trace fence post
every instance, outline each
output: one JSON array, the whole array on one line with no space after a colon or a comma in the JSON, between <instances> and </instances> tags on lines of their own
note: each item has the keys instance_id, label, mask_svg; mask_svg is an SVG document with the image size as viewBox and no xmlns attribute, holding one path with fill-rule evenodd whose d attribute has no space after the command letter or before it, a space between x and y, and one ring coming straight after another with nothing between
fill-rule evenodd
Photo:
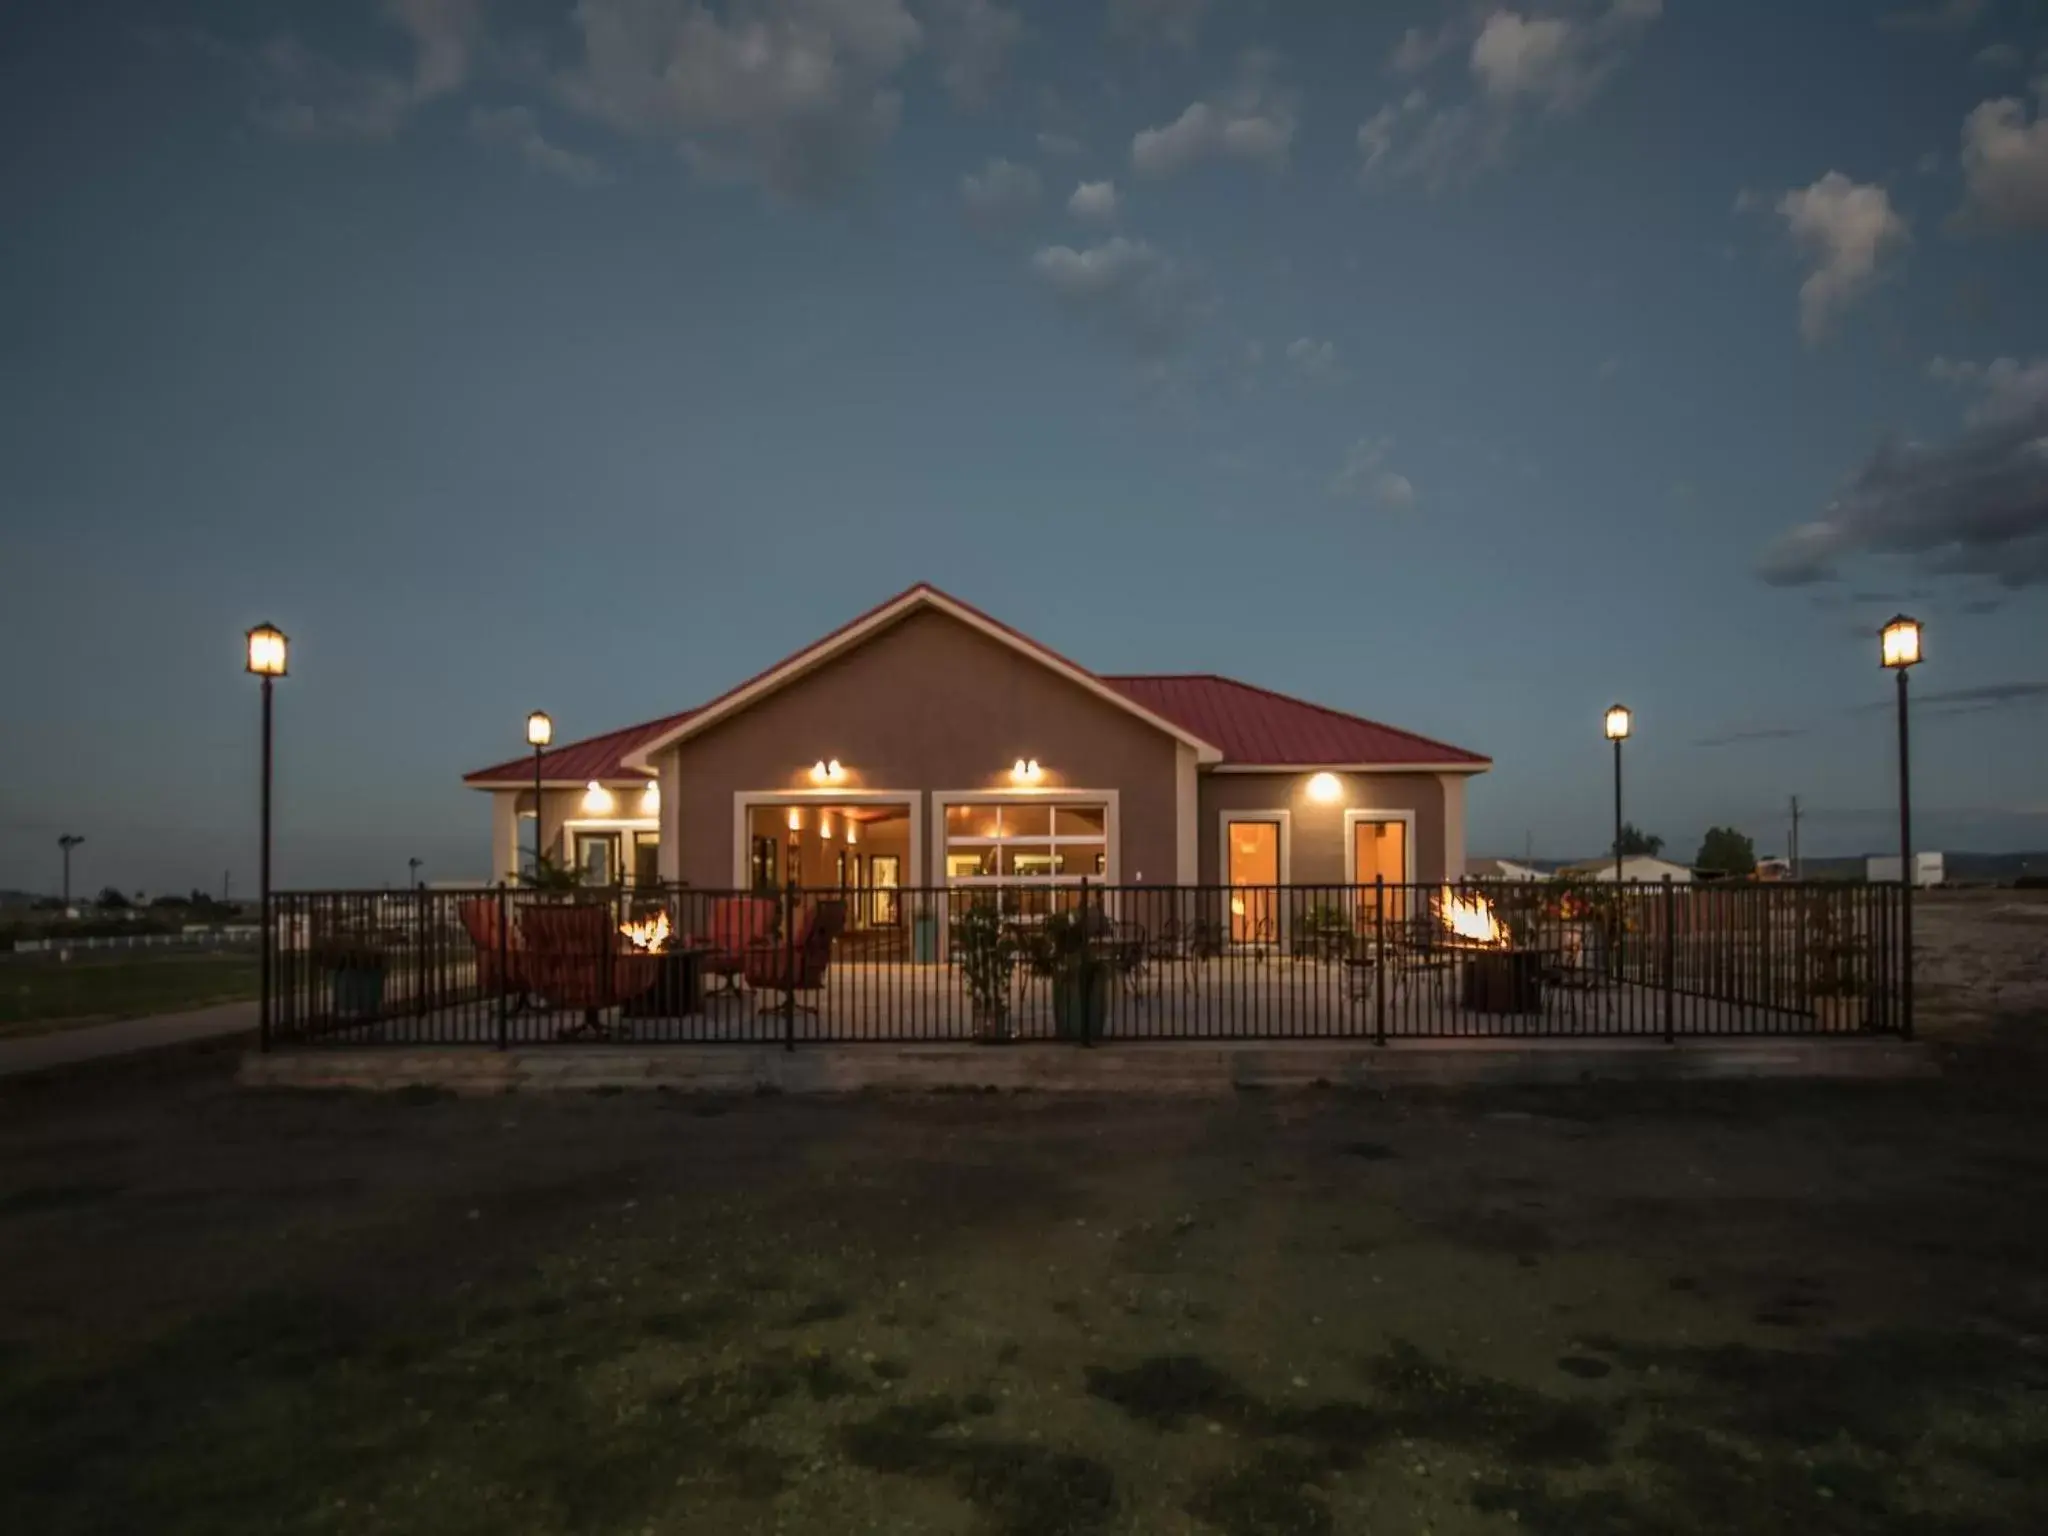
<instances>
[{"instance_id":1,"label":"fence post","mask_svg":"<svg viewBox=\"0 0 2048 1536\"><path fill-rule=\"evenodd\" d=\"M794 931L797 887L793 869L784 886L782 922L784 951L783 976L786 982L795 978L795 958ZM785 1051L793 1053L795 1049L795 993L792 989L785 992L784 1004L785 1030Z\"/></svg>"},{"instance_id":2,"label":"fence post","mask_svg":"<svg viewBox=\"0 0 2048 1536\"><path fill-rule=\"evenodd\" d=\"M1375 961L1373 970L1375 1002L1375 1044L1380 1047L1386 1046L1386 1005L1389 980L1386 970L1385 922L1386 912L1385 894L1386 888L1384 873L1377 873L1375 877L1376 906L1375 911Z\"/></svg>"},{"instance_id":3,"label":"fence post","mask_svg":"<svg viewBox=\"0 0 2048 1536\"><path fill-rule=\"evenodd\" d=\"M424 1019L428 1011L427 1000L427 980L429 965L426 892L424 886L415 886L414 950L416 961L415 974L416 1016Z\"/></svg>"},{"instance_id":4,"label":"fence post","mask_svg":"<svg viewBox=\"0 0 2048 1536\"><path fill-rule=\"evenodd\" d=\"M1090 881L1084 874L1080 887L1080 909L1077 915L1079 931L1079 947L1074 974L1083 984L1073 1001L1078 1008L1080 1041L1084 1049L1092 1049L1092 1016L1095 991L1093 971L1100 924L1090 911ZM1056 968L1052 980L1056 1012L1062 979Z\"/></svg>"},{"instance_id":5,"label":"fence post","mask_svg":"<svg viewBox=\"0 0 2048 1536\"><path fill-rule=\"evenodd\" d=\"M510 916L506 896L506 888L502 880L497 887L498 909L497 937L499 949L497 971L498 992L497 1049L503 1051L509 1048L510 973L509 958L509 930Z\"/></svg>"},{"instance_id":6,"label":"fence post","mask_svg":"<svg viewBox=\"0 0 2048 1536\"><path fill-rule=\"evenodd\" d=\"M1663 875L1663 938L1662 942L1663 998L1663 1017L1664 1039L1667 1044L1675 1043L1675 889L1671 875Z\"/></svg>"}]
</instances>

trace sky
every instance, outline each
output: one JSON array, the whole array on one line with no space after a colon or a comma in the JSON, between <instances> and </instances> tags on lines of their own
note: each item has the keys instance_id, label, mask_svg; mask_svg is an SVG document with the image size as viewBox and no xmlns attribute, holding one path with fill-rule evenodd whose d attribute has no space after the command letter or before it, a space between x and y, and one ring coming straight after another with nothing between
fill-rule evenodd
<instances>
[{"instance_id":1,"label":"sky","mask_svg":"<svg viewBox=\"0 0 2048 1536\"><path fill-rule=\"evenodd\" d=\"M271 620L294 641L277 704L279 882L368 885L488 875L488 804L459 775L520 752L526 711L546 707L568 740L691 706L915 581L930 580L1100 671L1218 671L1453 741L1496 759L1469 796L1472 853L1596 854L1611 818L1604 706L1630 704L1629 815L1685 857L1717 822L1782 849L1787 796L1801 795L1808 854L1882 850L1894 836L1895 730L1874 632L1900 608L1928 625L1916 690L1914 796L1925 847L2048 848L2048 5L2041 0L1515 0L1509 4L912 0L75 0L3 7L0 82L0 888L55 889L60 832L80 834L79 887L254 889L258 697L240 668L242 631Z\"/></svg>"}]
</instances>

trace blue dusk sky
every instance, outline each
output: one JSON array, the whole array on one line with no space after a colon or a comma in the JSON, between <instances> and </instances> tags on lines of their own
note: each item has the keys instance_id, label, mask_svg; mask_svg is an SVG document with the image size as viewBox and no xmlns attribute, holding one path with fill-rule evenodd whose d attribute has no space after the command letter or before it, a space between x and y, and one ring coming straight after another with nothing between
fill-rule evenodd
<instances>
[{"instance_id":1,"label":"blue dusk sky","mask_svg":"<svg viewBox=\"0 0 2048 1536\"><path fill-rule=\"evenodd\" d=\"M1803 796L1809 853L1885 847L1894 803L1893 725L1874 630L1901 607L1930 626L1916 688L1916 796L1928 847L2048 846L2048 7L2037 0L1510 0L1507 4L924 0L70 0L9 6L0 35L0 886L54 889L59 832L82 833L81 886L253 888L257 689L239 670L242 629L274 619L295 641L279 700L279 879L317 885L487 876L487 805L458 776L520 750L525 711L546 706L568 739L690 706L916 580L933 581L1100 671L1219 671L1470 746L1498 761L1469 798L1472 852L1591 855L1608 841L1607 703L1631 703L1630 815L1687 858L1713 822L1781 848L1787 795Z\"/></svg>"}]
</instances>

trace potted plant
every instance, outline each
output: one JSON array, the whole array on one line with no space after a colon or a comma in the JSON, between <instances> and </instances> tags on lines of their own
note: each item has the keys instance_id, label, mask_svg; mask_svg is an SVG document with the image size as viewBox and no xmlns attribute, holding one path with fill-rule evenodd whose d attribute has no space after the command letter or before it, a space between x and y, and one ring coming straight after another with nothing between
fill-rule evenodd
<instances>
[{"instance_id":1,"label":"potted plant","mask_svg":"<svg viewBox=\"0 0 2048 1536\"><path fill-rule=\"evenodd\" d=\"M1085 906L1051 915L1037 932L1030 957L1032 971L1051 980L1056 1037L1068 1040L1090 1041L1102 1037L1108 1016L1116 962L1105 941L1106 927L1100 910Z\"/></svg>"},{"instance_id":2,"label":"potted plant","mask_svg":"<svg viewBox=\"0 0 2048 1536\"><path fill-rule=\"evenodd\" d=\"M980 896L953 917L951 940L954 958L960 968L968 993L976 1038L986 1041L1009 1039L1010 986L1017 958L1017 943L1014 932L995 901Z\"/></svg>"},{"instance_id":3,"label":"potted plant","mask_svg":"<svg viewBox=\"0 0 2048 1536\"><path fill-rule=\"evenodd\" d=\"M1318 904L1301 913L1292 926L1293 939L1292 946L1296 958L1331 960L1341 958L1348 950L1351 937L1349 924L1343 911L1333 904Z\"/></svg>"},{"instance_id":4,"label":"potted plant","mask_svg":"<svg viewBox=\"0 0 2048 1536\"><path fill-rule=\"evenodd\" d=\"M315 945L313 960L331 979L334 1014L338 1017L352 1019L373 1018L381 1011L388 960L384 948L373 940L358 935L336 934Z\"/></svg>"},{"instance_id":5,"label":"potted plant","mask_svg":"<svg viewBox=\"0 0 2048 1536\"><path fill-rule=\"evenodd\" d=\"M1808 987L1817 1026L1825 1032L1852 1031L1865 1027L1867 1020L1860 948L1853 936L1844 932L1835 905L1822 895L1809 902L1807 951Z\"/></svg>"}]
</instances>

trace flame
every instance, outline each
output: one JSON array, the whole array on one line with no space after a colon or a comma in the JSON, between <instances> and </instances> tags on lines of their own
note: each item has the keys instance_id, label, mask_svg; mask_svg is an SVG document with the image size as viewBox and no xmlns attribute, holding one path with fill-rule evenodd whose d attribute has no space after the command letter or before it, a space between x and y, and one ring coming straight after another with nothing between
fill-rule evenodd
<instances>
[{"instance_id":1,"label":"flame","mask_svg":"<svg viewBox=\"0 0 2048 1536\"><path fill-rule=\"evenodd\" d=\"M663 951L669 942L671 931L668 913L664 910L644 922L629 922L621 925L619 932L635 949L652 953Z\"/></svg>"},{"instance_id":2,"label":"flame","mask_svg":"<svg viewBox=\"0 0 2048 1536\"><path fill-rule=\"evenodd\" d=\"M1507 947L1510 942L1509 931L1493 914L1487 901L1480 895L1461 896L1446 886L1436 905L1439 919L1452 934L1461 940L1490 947Z\"/></svg>"}]
</instances>

